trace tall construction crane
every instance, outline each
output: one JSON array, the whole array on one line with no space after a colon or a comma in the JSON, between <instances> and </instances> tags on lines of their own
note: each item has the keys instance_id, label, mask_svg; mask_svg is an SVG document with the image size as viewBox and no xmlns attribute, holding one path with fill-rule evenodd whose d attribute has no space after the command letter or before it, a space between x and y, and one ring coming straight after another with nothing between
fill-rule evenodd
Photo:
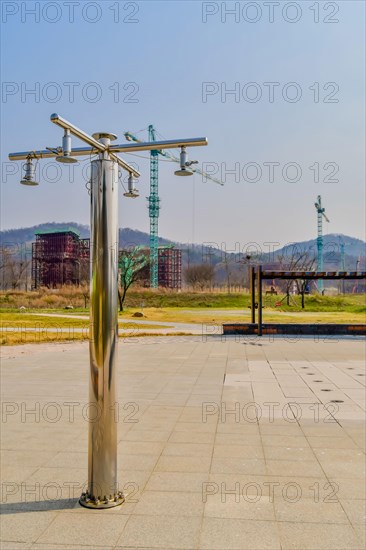
<instances>
[{"instance_id":1,"label":"tall construction crane","mask_svg":"<svg viewBox=\"0 0 366 550\"><path fill-rule=\"evenodd\" d=\"M147 197L150 222L150 284L151 288L158 288L158 249L159 239L158 222L160 211L160 200L158 187L159 171L159 156L165 157L168 161L177 162L181 165L181 169L178 175L190 175L197 173L205 176L205 178L221 185L224 185L221 181L203 172L197 168L191 171L190 166L197 163L197 161L187 161L185 148L183 147L181 152L180 159L163 150L151 150L150 155L150 195ZM156 130L153 125L148 125L148 135L149 141L156 141ZM124 134L127 141L141 142L142 141L129 131Z\"/></svg>"},{"instance_id":2,"label":"tall construction crane","mask_svg":"<svg viewBox=\"0 0 366 550\"><path fill-rule=\"evenodd\" d=\"M317 202L315 203L315 207L317 211L317 228L318 232L317 241L317 271L322 273L323 269L323 217L329 224L329 220L325 213L325 208L322 207L320 194L317 198ZM323 293L324 285L323 280L318 280L318 288L319 292Z\"/></svg>"},{"instance_id":3,"label":"tall construction crane","mask_svg":"<svg viewBox=\"0 0 366 550\"><path fill-rule=\"evenodd\" d=\"M339 239L340 253L340 270L342 271L346 271L345 256L345 243L342 237L340 235Z\"/></svg>"},{"instance_id":4,"label":"tall construction crane","mask_svg":"<svg viewBox=\"0 0 366 550\"><path fill-rule=\"evenodd\" d=\"M341 262L340 270L344 272L345 270L346 272L345 261L345 245L344 241L342 237L339 237L340 255L340 264ZM342 294L345 294L345 281L344 278L341 282Z\"/></svg>"}]
</instances>

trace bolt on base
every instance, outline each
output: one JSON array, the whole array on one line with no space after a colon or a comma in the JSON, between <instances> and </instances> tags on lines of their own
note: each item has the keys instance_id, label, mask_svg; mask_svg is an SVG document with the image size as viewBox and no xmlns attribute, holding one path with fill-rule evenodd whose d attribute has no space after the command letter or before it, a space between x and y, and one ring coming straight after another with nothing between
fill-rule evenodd
<instances>
[{"instance_id":1,"label":"bolt on base","mask_svg":"<svg viewBox=\"0 0 366 550\"><path fill-rule=\"evenodd\" d=\"M79 504L84 507L88 508L99 509L103 509L115 507L120 505L125 502L125 498L122 492L120 491L115 494L115 495L107 497L105 496L102 498L93 496L88 493L82 493L82 494L79 500Z\"/></svg>"}]
</instances>

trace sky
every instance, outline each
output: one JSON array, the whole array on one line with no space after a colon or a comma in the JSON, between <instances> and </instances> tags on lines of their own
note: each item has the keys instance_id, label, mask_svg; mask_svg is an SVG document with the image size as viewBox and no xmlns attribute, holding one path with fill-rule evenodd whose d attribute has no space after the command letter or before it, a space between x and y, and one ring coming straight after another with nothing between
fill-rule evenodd
<instances>
[{"instance_id":1,"label":"sky","mask_svg":"<svg viewBox=\"0 0 366 550\"><path fill-rule=\"evenodd\" d=\"M89 196L86 188L89 159L80 160L74 171L51 160L41 160L36 167L40 185L28 188L19 184L22 163L9 163L7 153L61 146L62 130L48 120L54 111L89 133L100 131L114 132L122 144L127 129L146 141L148 124L154 124L162 140L208 136L209 146L189 149L189 159L199 161L199 167L225 182L223 187L196 174L189 178L174 177L175 163L159 163L160 235L178 242L213 243L232 251L253 242L265 249L267 243L285 244L315 238L317 229L314 203L320 194L330 223L325 223L324 231L365 239L365 131L364 120L365 68L364 50L365 28L365 5L363 1L329 2L230 2L164 1L120 2L107 0L99 2L2 2L2 70L1 129L2 193L1 229L9 229L53 221L89 223ZM132 200L120 196L118 225L149 232L149 221L146 198L149 193L149 153L140 153L138 157L124 154L125 161L136 163L142 175L137 184L141 198ZM74 148L83 144L73 138Z\"/></svg>"}]
</instances>

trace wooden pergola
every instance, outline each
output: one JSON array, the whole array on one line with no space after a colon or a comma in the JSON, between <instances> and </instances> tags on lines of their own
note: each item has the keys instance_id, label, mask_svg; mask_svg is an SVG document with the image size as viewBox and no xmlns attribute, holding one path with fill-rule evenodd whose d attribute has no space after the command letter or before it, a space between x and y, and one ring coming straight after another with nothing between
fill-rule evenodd
<instances>
[{"instance_id":1,"label":"wooden pergola","mask_svg":"<svg viewBox=\"0 0 366 550\"><path fill-rule=\"evenodd\" d=\"M255 308L256 304L256 283L257 281L258 301L258 335L262 337L263 313L263 291L262 293L263 280L273 280L277 279L284 280L321 280L347 280L366 279L366 271L359 272L355 271L347 272L343 271L333 272L297 271L267 271L263 270L261 265L251 268L250 286L251 294L251 321L254 325L256 322Z\"/></svg>"}]
</instances>

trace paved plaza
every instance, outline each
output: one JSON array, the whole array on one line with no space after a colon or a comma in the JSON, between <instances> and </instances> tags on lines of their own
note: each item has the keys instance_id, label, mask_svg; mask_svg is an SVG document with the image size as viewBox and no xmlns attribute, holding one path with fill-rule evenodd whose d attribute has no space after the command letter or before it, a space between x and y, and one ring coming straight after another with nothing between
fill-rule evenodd
<instances>
[{"instance_id":1,"label":"paved plaza","mask_svg":"<svg viewBox=\"0 0 366 550\"><path fill-rule=\"evenodd\" d=\"M120 489L127 495L123 506L107 510L89 510L79 506L78 499L87 481L88 386L89 370L88 345L84 343L37 344L3 348L1 384L3 404L1 430L2 501L1 550L118 549L239 549L328 550L363 549L365 545L364 425L365 415L365 344L361 338L249 338L192 336L135 338L120 341L118 366L118 456Z\"/></svg>"}]
</instances>

